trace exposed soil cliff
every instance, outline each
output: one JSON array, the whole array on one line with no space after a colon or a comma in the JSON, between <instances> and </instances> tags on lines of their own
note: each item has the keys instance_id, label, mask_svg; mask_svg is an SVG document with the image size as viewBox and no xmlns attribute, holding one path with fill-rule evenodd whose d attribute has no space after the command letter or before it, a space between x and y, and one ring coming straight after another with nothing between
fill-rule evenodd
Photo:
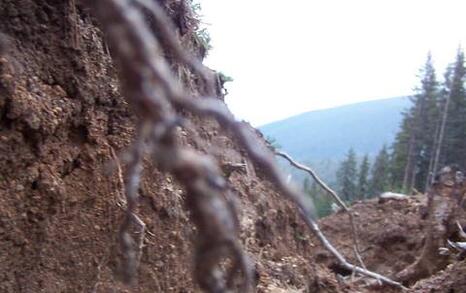
<instances>
[{"instance_id":1,"label":"exposed soil cliff","mask_svg":"<svg viewBox=\"0 0 466 293\"><path fill-rule=\"evenodd\" d=\"M118 267L118 251L116 238L123 213L121 206L122 180L117 168L111 168L116 155L123 154L133 135L134 118L131 109L120 95L115 71L101 33L86 10L72 1L1 1L0 6L1 56L0 65L0 292L102 292L128 290L114 277ZM256 262L260 288L265 288L271 283L286 284L290 287L302 288L315 281L316 268L303 259L310 247L304 229L295 212L254 169L242 151L214 121L197 119L194 125L202 140L193 141L188 131L182 134L182 142L202 151L214 153L220 164L247 163L249 172L233 172L229 178L241 207L242 239L246 248ZM185 210L183 192L172 178L161 173L147 162L141 189L140 214L148 228L136 292L187 292L196 290L191 279L191 242L193 227ZM165 6L177 25L183 43L196 54L202 55L202 48L195 36L191 10L179 11L180 1L166 1ZM174 64L174 68L192 91L196 91L196 79L189 71ZM336 292L338 285L326 277L318 281L330 292Z\"/></svg>"}]
</instances>

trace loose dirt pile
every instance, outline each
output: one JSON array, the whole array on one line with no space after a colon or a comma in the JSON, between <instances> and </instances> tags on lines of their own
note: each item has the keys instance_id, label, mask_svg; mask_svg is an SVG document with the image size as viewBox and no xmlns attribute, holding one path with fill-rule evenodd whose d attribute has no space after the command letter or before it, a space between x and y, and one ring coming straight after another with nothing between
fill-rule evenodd
<instances>
[{"instance_id":1,"label":"loose dirt pile","mask_svg":"<svg viewBox=\"0 0 466 293\"><path fill-rule=\"evenodd\" d=\"M191 276L192 250L191 241L195 232L184 206L184 192L171 177L161 173L147 161L142 184L139 216L148 225L137 285L132 288L122 286L118 279L120 254L116 239L123 215L122 202L122 174L125 165L116 163L132 139L135 119L130 108L120 95L115 71L102 34L87 10L74 1L26 0L6 0L0 2L0 129L0 292L197 292ZM350 286L338 275L347 276L311 236L298 217L296 209L285 201L251 164L243 151L216 122L206 119L194 119L193 129L187 129L180 135L183 143L204 152L212 153L222 167L237 197L241 220L243 245L255 262L259 292L371 292L375 290L363 288L364 280ZM355 204L364 258L369 268L382 273L393 274L413 261L422 245L424 226L419 219L423 198L412 198L406 201L390 201L383 204L372 201ZM204 50L196 35L192 12L184 1L162 1L176 24L183 44L195 54L203 56ZM352 251L347 216L342 213L321 220L323 230L342 252L351 259ZM415 288L438 288L444 282L450 286L458 284L464 265L458 264L419 285ZM195 94L198 80L190 71L173 64L173 69ZM244 170L229 171L228 166L239 163L247 165Z\"/></svg>"}]
</instances>

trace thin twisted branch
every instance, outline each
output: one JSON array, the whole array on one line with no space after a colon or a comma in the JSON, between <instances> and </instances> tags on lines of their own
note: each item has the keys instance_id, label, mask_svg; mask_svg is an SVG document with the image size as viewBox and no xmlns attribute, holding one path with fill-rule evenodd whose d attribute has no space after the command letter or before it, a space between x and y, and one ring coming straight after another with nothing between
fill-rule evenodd
<instances>
[{"instance_id":1,"label":"thin twisted branch","mask_svg":"<svg viewBox=\"0 0 466 293\"><path fill-rule=\"evenodd\" d=\"M122 276L125 283L132 283L137 270L139 266L144 238L145 224L136 214L138 199L138 192L142 169L142 163L144 150L144 146L142 138L144 134L138 132L138 136L129 154L128 163L125 179L125 186L124 190L126 199L126 204L125 217L120 228L119 239L123 255ZM131 224L138 226L140 230L138 245L136 247L136 242L131 235Z\"/></svg>"},{"instance_id":2,"label":"thin twisted branch","mask_svg":"<svg viewBox=\"0 0 466 293\"><path fill-rule=\"evenodd\" d=\"M276 184L280 192L284 195L296 205L304 221L323 246L339 261L342 266L349 270L375 279L399 288L406 289L402 284L384 276L368 270L362 267L356 266L348 262L328 240L319 228L312 203L308 200L306 200L306 196L287 183L285 178L277 166L271 153L264 151L252 137L252 133L239 122L235 121L233 117L224 105L215 100L206 99L199 101L191 101L184 98L174 102L199 115L207 115L215 117L222 126L229 127L240 143L247 151L253 162L262 168L272 182Z\"/></svg>"},{"instance_id":3,"label":"thin twisted branch","mask_svg":"<svg viewBox=\"0 0 466 293\"><path fill-rule=\"evenodd\" d=\"M354 219L354 215L344 202L333 189L330 188L317 174L314 170L307 166L299 163L286 153L278 150L274 150L275 154L285 159L293 166L301 170L306 172L331 196L344 211L346 211L349 217L351 227L353 242L353 250L356 258L359 262L362 268L367 269L362 259L359 245L357 229Z\"/></svg>"}]
</instances>

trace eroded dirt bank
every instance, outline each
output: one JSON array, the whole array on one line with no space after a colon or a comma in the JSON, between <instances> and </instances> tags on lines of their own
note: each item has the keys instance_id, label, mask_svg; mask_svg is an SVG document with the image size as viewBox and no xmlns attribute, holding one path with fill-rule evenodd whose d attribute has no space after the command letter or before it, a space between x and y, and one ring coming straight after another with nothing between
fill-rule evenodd
<instances>
[{"instance_id":1,"label":"eroded dirt bank","mask_svg":"<svg viewBox=\"0 0 466 293\"><path fill-rule=\"evenodd\" d=\"M0 30L3 34L0 67L0 273L0 292L90 292L129 291L118 282L118 251L116 237L123 213L120 201L122 194L121 174L116 170L108 176L106 165L127 147L133 135L134 120L130 108L119 94L117 79L102 35L85 9L73 1L1 1L0 6ZM301 289L313 282L318 274L325 276L318 280L329 292L336 292L338 287L332 276L309 264L303 257L310 247L303 235L307 234L295 212L253 168L243 153L213 121L197 119L194 126L201 139L193 141L188 130L182 134L184 143L202 151L213 152L220 163L248 163L249 172L232 172L229 180L236 192L242 211L243 243L256 262L261 289L272 283ZM148 228L136 292L185 292L196 291L191 278L191 241L193 229L185 209L183 192L172 178L160 173L147 161L141 190L140 213ZM165 5L177 24L184 24L179 29L184 44L195 53L201 52L189 21L191 16L189 11L179 14L179 1L165 1ZM197 78L174 64L174 68L195 93Z\"/></svg>"}]
</instances>

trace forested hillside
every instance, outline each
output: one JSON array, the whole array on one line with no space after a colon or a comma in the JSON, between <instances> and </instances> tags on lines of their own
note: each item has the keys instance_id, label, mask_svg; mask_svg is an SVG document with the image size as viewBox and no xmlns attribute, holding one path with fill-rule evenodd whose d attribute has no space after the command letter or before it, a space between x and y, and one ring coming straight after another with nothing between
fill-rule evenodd
<instances>
[{"instance_id":1,"label":"forested hillside","mask_svg":"<svg viewBox=\"0 0 466 293\"><path fill-rule=\"evenodd\" d=\"M408 109L411 103L408 97L397 97L342 106L334 108L304 113L290 118L265 125L259 128L266 137L275 141L280 148L301 161L311 165L325 179L331 183L336 183L336 173L340 163L345 157L351 146L356 153L358 163L366 154L372 161L383 145L392 143L399 128L402 117L402 112ZM301 173L289 168L287 164L283 164L283 168L292 174L294 179L300 182L305 178Z\"/></svg>"},{"instance_id":2,"label":"forested hillside","mask_svg":"<svg viewBox=\"0 0 466 293\"><path fill-rule=\"evenodd\" d=\"M296 158L301 160L314 162L331 158L337 160L343 158L349 147L353 147L357 153L375 156L384 143L392 143L402 118L402 111L408 109L411 101L406 97L393 98L359 103L328 109L308 112L259 127L262 132L267 136L275 139L280 146Z\"/></svg>"},{"instance_id":3,"label":"forested hillside","mask_svg":"<svg viewBox=\"0 0 466 293\"><path fill-rule=\"evenodd\" d=\"M260 127L264 134L281 148L299 160L310 165L338 191L346 201L374 197L385 191L424 192L441 166L448 165L457 165L463 169L466 165L466 97L464 83L466 71L464 65L464 52L459 48L456 58L447 68L442 78L438 77L430 53L420 71L419 80L413 96L367 102L325 110L309 112ZM313 197L318 198L321 191L314 185L304 180L305 176L284 164L284 169L289 171L299 183L303 182L305 188ZM323 203L324 214L330 212L329 202Z\"/></svg>"}]
</instances>

